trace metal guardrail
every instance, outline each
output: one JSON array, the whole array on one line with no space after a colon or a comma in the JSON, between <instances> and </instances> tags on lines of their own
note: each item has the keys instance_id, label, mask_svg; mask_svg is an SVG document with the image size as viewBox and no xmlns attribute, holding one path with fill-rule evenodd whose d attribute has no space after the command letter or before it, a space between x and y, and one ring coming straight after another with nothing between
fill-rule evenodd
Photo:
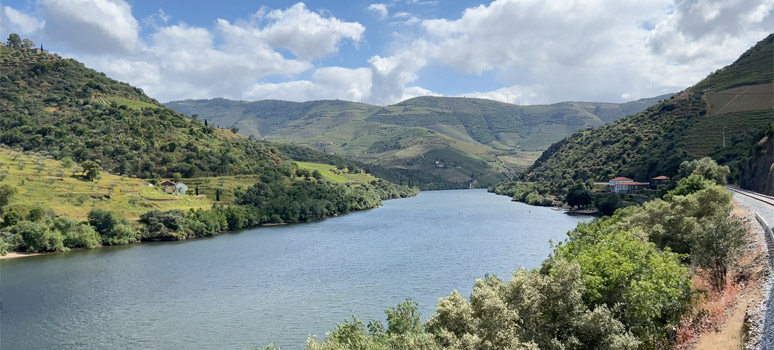
<instances>
[{"instance_id":1,"label":"metal guardrail","mask_svg":"<svg viewBox=\"0 0 774 350\"><path fill-rule=\"evenodd\" d=\"M766 234L773 239L774 239L774 235L771 228L765 221L757 212L755 215L756 219L763 228Z\"/></svg>"}]
</instances>

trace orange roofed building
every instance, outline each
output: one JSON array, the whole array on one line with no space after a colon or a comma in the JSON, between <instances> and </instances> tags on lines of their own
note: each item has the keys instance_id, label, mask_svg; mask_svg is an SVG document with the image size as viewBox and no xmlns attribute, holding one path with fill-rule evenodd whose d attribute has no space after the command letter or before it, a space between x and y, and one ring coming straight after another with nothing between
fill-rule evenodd
<instances>
[{"instance_id":1,"label":"orange roofed building","mask_svg":"<svg viewBox=\"0 0 774 350\"><path fill-rule=\"evenodd\" d=\"M609 188L611 192L616 193L621 193L634 194L636 190L647 189L650 187L650 183L636 182L632 179L624 177L615 177L609 181Z\"/></svg>"}]
</instances>

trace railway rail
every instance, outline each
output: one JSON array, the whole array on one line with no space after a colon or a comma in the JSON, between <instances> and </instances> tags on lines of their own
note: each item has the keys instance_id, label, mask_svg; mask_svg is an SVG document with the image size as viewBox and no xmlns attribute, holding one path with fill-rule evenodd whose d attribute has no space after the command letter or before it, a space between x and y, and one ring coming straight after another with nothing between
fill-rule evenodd
<instances>
[{"instance_id":1,"label":"railway rail","mask_svg":"<svg viewBox=\"0 0 774 350\"><path fill-rule=\"evenodd\" d=\"M742 195L764 203L774 207L774 197L758 193L729 186L726 186L726 188L733 192L737 193Z\"/></svg>"}]
</instances>

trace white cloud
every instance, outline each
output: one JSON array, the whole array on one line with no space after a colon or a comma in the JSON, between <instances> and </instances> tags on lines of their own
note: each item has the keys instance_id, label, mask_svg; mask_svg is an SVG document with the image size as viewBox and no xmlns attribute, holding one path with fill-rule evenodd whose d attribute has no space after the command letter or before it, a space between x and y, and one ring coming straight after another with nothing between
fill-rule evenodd
<instances>
[{"instance_id":1,"label":"white cloud","mask_svg":"<svg viewBox=\"0 0 774 350\"><path fill-rule=\"evenodd\" d=\"M44 23L33 16L24 13L7 6L3 7L0 3L0 32L10 31L11 32L15 32L23 36L30 36L35 34L43 27Z\"/></svg>"},{"instance_id":2,"label":"white cloud","mask_svg":"<svg viewBox=\"0 0 774 350\"><path fill-rule=\"evenodd\" d=\"M507 103L525 105L536 103L535 99L541 94L545 87L527 87L515 85L508 87L504 87L493 91L483 92L473 92L457 95L460 97L483 98Z\"/></svg>"},{"instance_id":3,"label":"white cloud","mask_svg":"<svg viewBox=\"0 0 774 350\"><path fill-rule=\"evenodd\" d=\"M421 22L421 20L417 17L407 12L398 12L393 15L393 18L397 20L391 24L396 24L413 25Z\"/></svg>"},{"instance_id":4,"label":"white cloud","mask_svg":"<svg viewBox=\"0 0 774 350\"><path fill-rule=\"evenodd\" d=\"M367 10L374 13L375 14L380 18L378 19L384 19L388 17L388 10L386 5L382 3L375 3L368 6Z\"/></svg>"},{"instance_id":5,"label":"white cloud","mask_svg":"<svg viewBox=\"0 0 774 350\"><path fill-rule=\"evenodd\" d=\"M171 18L172 17L168 15L160 8L157 13L155 13L143 19L143 23L144 23L146 27L154 28L158 28L163 25L168 23Z\"/></svg>"},{"instance_id":6,"label":"white cloud","mask_svg":"<svg viewBox=\"0 0 774 350\"><path fill-rule=\"evenodd\" d=\"M265 20L269 22L264 28L257 28L254 24L238 23L234 26L250 31L256 38L260 38L273 47L287 49L294 53L299 59L306 60L322 57L337 51L339 42L343 39L350 39L356 42L361 40L365 27L357 22L345 22L333 17L324 17L317 13L309 11L303 3L299 3L285 10L272 10L267 13L260 11L254 16L259 20Z\"/></svg>"},{"instance_id":7,"label":"white cloud","mask_svg":"<svg viewBox=\"0 0 774 350\"><path fill-rule=\"evenodd\" d=\"M654 54L663 56L676 63L683 64L699 59L726 58L729 53L736 53L750 46L750 38L762 38L774 29L774 0L676 0L675 11L658 22L648 38L648 44Z\"/></svg>"},{"instance_id":8,"label":"white cloud","mask_svg":"<svg viewBox=\"0 0 774 350\"><path fill-rule=\"evenodd\" d=\"M137 51L140 41L138 36L139 24L131 13L131 8L125 1L119 0L41 0L45 11L45 17L46 23L44 29L47 38L67 45L78 52L99 54L130 53Z\"/></svg>"},{"instance_id":9,"label":"white cloud","mask_svg":"<svg viewBox=\"0 0 774 350\"><path fill-rule=\"evenodd\" d=\"M353 101L362 101L368 98L370 92L371 76L371 70L364 68L353 69L338 67L324 67L315 71L312 81L295 81L280 83L256 83L242 95L244 99L256 100L263 99L281 99L295 101L302 101L326 99L343 99Z\"/></svg>"},{"instance_id":10,"label":"white cloud","mask_svg":"<svg viewBox=\"0 0 774 350\"><path fill-rule=\"evenodd\" d=\"M336 55L342 45L366 42L365 27L358 22L341 20L330 14L310 10L302 2L283 9L262 8L248 18L236 20L213 19L213 26L198 27L179 22L173 25L163 9L143 19L143 33L126 0L38 0L33 14L0 5L0 33L15 31L45 43L57 42L65 55L76 58L114 78L134 84L160 100L219 97L244 99L277 98L296 100L340 98L388 105L413 96L436 93L418 83L424 67L442 64L464 74L482 75L492 88L459 94L521 104L547 103L569 100L621 101L681 90L735 59L743 51L774 30L774 0L597 0L587 1L499 0L467 9L457 17L421 20L405 9L410 6L433 3L419 0L400 0L371 4L367 10L386 20L379 25L402 24L412 27L392 27L392 41L359 63L343 59L350 67L326 67L321 59Z\"/></svg>"},{"instance_id":11,"label":"white cloud","mask_svg":"<svg viewBox=\"0 0 774 350\"><path fill-rule=\"evenodd\" d=\"M427 64L427 54L428 44L421 40L417 40L409 47L394 55L388 57L374 56L369 59L372 73L372 83L369 101L375 103L388 104L397 102L409 95L413 95L420 91L416 87L408 93L406 85L417 79L416 72Z\"/></svg>"}]
</instances>

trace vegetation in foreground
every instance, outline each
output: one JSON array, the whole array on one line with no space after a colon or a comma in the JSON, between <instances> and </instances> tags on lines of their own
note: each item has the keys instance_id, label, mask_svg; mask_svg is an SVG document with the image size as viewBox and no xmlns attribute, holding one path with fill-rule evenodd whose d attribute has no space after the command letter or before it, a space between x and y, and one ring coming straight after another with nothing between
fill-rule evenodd
<instances>
[{"instance_id":1,"label":"vegetation in foreground","mask_svg":"<svg viewBox=\"0 0 774 350\"><path fill-rule=\"evenodd\" d=\"M306 348L311 350L356 349L647 349L668 348L676 340L675 328L701 293L717 291L724 285L744 243L745 232L731 215L731 194L714 180L705 178L701 173L723 171L716 169L692 169L686 164L682 170L691 172L661 199L615 211L614 215L578 225L544 262L541 268L533 270L518 269L508 281L490 275L476 281L471 295L467 299L455 291L439 301L434 314L425 322L421 322L416 303L410 300L386 311L387 326L377 321L364 322L355 317L340 324L322 340L310 337ZM695 290L691 280L692 275L706 276L711 283L710 291Z\"/></svg>"}]
</instances>

